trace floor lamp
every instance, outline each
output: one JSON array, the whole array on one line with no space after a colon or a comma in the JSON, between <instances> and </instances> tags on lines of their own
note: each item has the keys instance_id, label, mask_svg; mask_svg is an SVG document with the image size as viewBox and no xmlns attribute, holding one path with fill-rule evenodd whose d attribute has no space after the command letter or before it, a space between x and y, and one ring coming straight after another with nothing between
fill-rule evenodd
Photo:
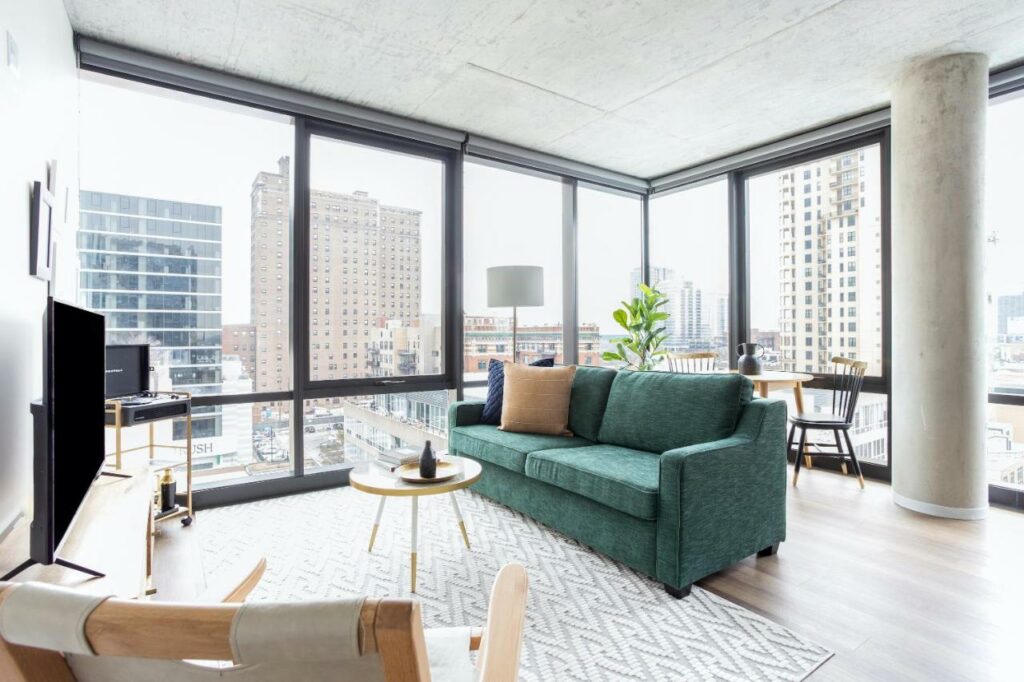
<instances>
[{"instance_id":1,"label":"floor lamp","mask_svg":"<svg viewBox=\"0 0 1024 682\"><path fill-rule=\"evenodd\" d=\"M513 265L515 266L495 266L487 269L487 291L488 307L513 307L512 343L513 349L513 363L517 362L518 353L516 336L518 307L534 307L543 305L543 268L538 266Z\"/></svg>"}]
</instances>

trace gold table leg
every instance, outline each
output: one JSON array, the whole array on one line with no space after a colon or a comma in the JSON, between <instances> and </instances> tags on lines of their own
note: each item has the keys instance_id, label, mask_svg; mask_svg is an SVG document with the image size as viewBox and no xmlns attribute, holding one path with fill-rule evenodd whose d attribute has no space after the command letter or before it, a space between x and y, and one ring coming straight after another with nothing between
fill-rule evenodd
<instances>
[{"instance_id":1,"label":"gold table leg","mask_svg":"<svg viewBox=\"0 0 1024 682\"><path fill-rule=\"evenodd\" d=\"M454 492L449 494L462 536L466 547L470 549L470 543L463 517Z\"/></svg>"},{"instance_id":2,"label":"gold table leg","mask_svg":"<svg viewBox=\"0 0 1024 682\"><path fill-rule=\"evenodd\" d=\"M411 526L411 592L416 593L417 564L417 544L418 522L418 496L412 496L412 503Z\"/></svg>"}]
</instances>

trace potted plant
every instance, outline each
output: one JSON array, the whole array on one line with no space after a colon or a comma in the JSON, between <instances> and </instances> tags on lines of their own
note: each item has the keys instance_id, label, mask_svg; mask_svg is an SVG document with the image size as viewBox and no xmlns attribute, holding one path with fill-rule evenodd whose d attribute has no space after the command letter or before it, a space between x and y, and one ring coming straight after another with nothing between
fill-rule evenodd
<instances>
[{"instance_id":1,"label":"potted plant","mask_svg":"<svg viewBox=\"0 0 1024 682\"><path fill-rule=\"evenodd\" d=\"M661 347L668 337L665 325L658 325L669 318L669 313L658 310L668 302L668 296L643 284L639 284L640 295L629 302L623 301L622 306L613 312L613 319L626 331L626 336L612 339L617 351L605 351L602 356L604 361L624 363L622 368L643 371L653 370L667 355L667 351Z\"/></svg>"}]
</instances>

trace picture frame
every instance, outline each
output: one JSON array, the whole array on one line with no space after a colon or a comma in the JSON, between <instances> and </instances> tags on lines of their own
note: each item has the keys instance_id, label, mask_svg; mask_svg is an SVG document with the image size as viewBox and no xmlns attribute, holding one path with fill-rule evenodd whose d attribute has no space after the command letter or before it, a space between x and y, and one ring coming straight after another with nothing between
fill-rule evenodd
<instances>
[{"instance_id":1,"label":"picture frame","mask_svg":"<svg viewBox=\"0 0 1024 682\"><path fill-rule=\"evenodd\" d=\"M55 203L54 195L40 182L36 181L32 184L30 218L30 275L49 282L53 271L53 214Z\"/></svg>"}]
</instances>

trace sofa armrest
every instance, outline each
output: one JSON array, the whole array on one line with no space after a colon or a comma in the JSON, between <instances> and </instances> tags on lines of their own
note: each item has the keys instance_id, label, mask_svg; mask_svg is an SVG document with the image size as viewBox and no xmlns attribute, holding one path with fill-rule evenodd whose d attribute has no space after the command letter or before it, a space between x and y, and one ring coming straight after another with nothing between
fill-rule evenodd
<instances>
[{"instance_id":1,"label":"sofa armrest","mask_svg":"<svg viewBox=\"0 0 1024 682\"><path fill-rule=\"evenodd\" d=\"M786 490L786 405L782 400L758 399L746 405L734 434L727 439L670 450L661 455L657 547L657 570L659 579L675 587L683 587L785 538Z\"/></svg>"},{"instance_id":2,"label":"sofa armrest","mask_svg":"<svg viewBox=\"0 0 1024 682\"><path fill-rule=\"evenodd\" d=\"M449 429L459 426L465 426L479 424L485 402L483 401L457 401L450 404L448 410L448 427Z\"/></svg>"}]
</instances>

